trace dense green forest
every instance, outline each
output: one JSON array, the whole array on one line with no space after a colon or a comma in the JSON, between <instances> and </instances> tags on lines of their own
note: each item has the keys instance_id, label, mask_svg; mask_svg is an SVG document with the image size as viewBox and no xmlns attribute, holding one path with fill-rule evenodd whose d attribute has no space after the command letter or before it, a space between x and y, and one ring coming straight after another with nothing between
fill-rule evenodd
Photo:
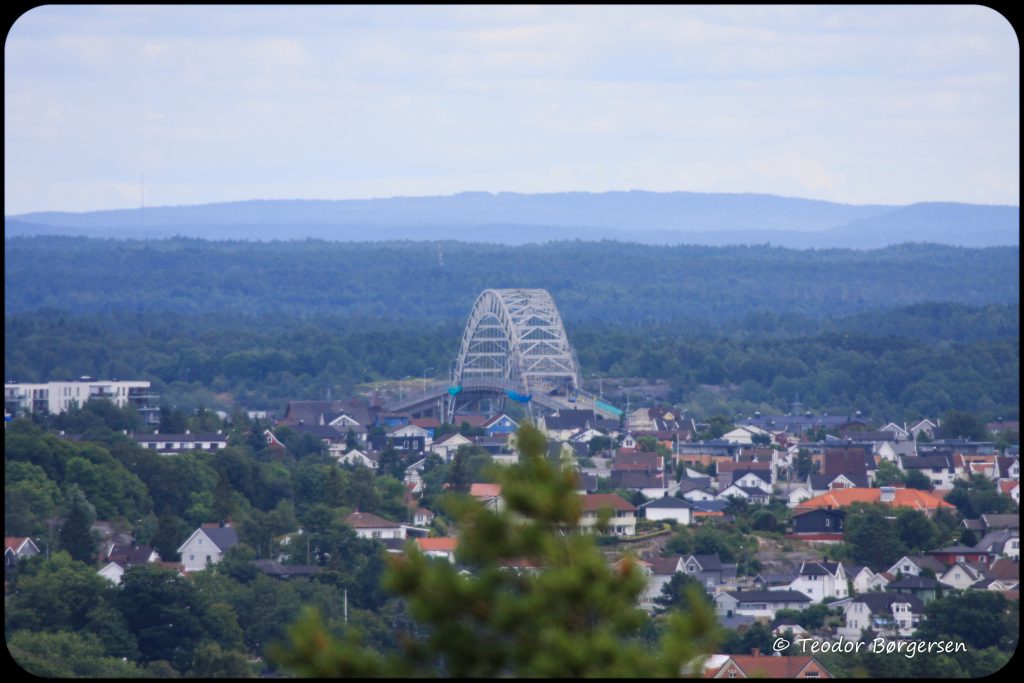
<instances>
[{"instance_id":1,"label":"dense green forest","mask_svg":"<svg viewBox=\"0 0 1024 683\"><path fill-rule=\"evenodd\" d=\"M812 410L846 413L860 410L875 420L910 419L958 408L988 418L1015 418L1019 410L1019 248L967 249L914 243L877 250L795 250L767 247L658 247L610 242L562 242L516 247L448 242L333 243L314 240L262 243L175 239L143 241L40 237L5 239L5 379L34 382L90 376L150 379L169 405L282 410L288 400L344 396L369 383L427 376L444 380L475 297L488 287L543 287L553 293L590 389L601 376L606 397L625 402L623 386L668 381L663 397L700 414L786 410L796 396Z\"/></svg>"},{"instance_id":2,"label":"dense green forest","mask_svg":"<svg viewBox=\"0 0 1024 683\"><path fill-rule=\"evenodd\" d=\"M706 326L570 323L566 326L589 386L597 390L596 377L616 378L600 385L612 400L625 399L620 385L657 379L669 381L668 399L683 404L702 416L738 411L785 410L797 395L808 408L838 413L860 410L873 419L910 419L958 408L988 418L1016 418L1019 408L1019 316L1016 306L975 307L931 304L867 315L792 322L770 313L753 315L716 331ZM5 367L8 380L39 381L90 376L150 379L167 403L187 407L270 409L281 412L288 400L348 395L359 384L406 377L443 377L457 353L464 321L398 321L322 316L314 320L291 316L198 315L135 313L79 315L44 311L5 316Z\"/></svg>"},{"instance_id":3,"label":"dense green forest","mask_svg":"<svg viewBox=\"0 0 1024 683\"><path fill-rule=\"evenodd\" d=\"M980 305L1019 302L1019 247L974 249L910 243L878 250L796 250L762 246L708 247L684 246L663 247L613 242L555 242L514 247L450 242L398 242L342 243L309 240L271 243L213 242L190 239L126 241L62 237L6 238L5 243L5 312L10 314L48 307L78 313L125 311L146 312L285 314L318 317L324 314L426 320L465 319L481 290L517 286L549 290L565 320L611 323L703 321L715 324L763 311L812 317L853 314L932 301Z\"/></svg>"}]
</instances>

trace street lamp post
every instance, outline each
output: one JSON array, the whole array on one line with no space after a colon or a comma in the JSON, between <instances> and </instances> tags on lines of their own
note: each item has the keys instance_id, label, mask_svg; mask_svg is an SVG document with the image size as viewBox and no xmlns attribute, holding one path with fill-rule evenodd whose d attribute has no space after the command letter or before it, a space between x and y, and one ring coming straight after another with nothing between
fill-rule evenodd
<instances>
[{"instance_id":1,"label":"street lamp post","mask_svg":"<svg viewBox=\"0 0 1024 683\"><path fill-rule=\"evenodd\" d=\"M431 371L435 369L434 367L428 367L430 368L425 368L423 372L423 391L425 394L427 390L426 383L426 375L428 371Z\"/></svg>"}]
</instances>

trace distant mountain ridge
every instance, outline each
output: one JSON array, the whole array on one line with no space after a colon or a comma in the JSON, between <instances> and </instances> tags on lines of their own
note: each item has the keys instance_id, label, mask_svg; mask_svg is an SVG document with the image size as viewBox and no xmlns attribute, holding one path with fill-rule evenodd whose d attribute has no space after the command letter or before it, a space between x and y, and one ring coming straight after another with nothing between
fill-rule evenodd
<instances>
[{"instance_id":1,"label":"distant mountain ridge","mask_svg":"<svg viewBox=\"0 0 1024 683\"><path fill-rule=\"evenodd\" d=\"M930 242L960 246L1011 246L1019 244L1019 207L944 203L920 203L903 206L853 205L759 194L659 193L633 190L626 192L533 194L470 192L444 196L351 200L254 200L191 206L170 206L87 212L40 212L5 217L5 237L47 234L141 239L177 236L223 239L271 240L312 238L344 241L411 240L444 240L514 244L576 239L591 240L610 239L651 244L769 244L794 248L877 248L904 242Z\"/></svg>"}]
</instances>

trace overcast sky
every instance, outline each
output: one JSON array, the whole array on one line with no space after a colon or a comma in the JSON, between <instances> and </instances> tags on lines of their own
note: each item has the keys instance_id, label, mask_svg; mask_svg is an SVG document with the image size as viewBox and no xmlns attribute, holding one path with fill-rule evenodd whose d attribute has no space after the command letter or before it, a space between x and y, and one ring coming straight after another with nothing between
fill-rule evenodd
<instances>
[{"instance_id":1,"label":"overcast sky","mask_svg":"<svg viewBox=\"0 0 1024 683\"><path fill-rule=\"evenodd\" d=\"M1019 43L1010 25L1000 14L979 6L695 7L250 6L49 6L32 9L11 27L5 46L5 214L138 207L143 174L146 206L273 198L335 199L448 194L469 190L529 192L630 190L769 193L844 202L898 204L933 200L1019 204Z\"/></svg>"}]
</instances>

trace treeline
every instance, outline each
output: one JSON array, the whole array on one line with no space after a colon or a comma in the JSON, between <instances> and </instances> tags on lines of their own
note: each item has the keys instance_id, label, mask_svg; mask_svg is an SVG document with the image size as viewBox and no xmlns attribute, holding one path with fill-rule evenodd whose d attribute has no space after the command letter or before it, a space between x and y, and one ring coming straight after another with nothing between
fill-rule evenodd
<instances>
[{"instance_id":1,"label":"treeline","mask_svg":"<svg viewBox=\"0 0 1024 683\"><path fill-rule=\"evenodd\" d=\"M733 330L699 330L668 324L603 324L579 322L567 325L588 387L597 390L596 376L610 379L600 385L608 399L625 400L617 378L661 379L670 382L668 398L704 417L718 413L786 411L796 396L810 409L840 414L860 410L871 419L907 420L957 409L989 419L1015 419L1019 413L1019 314L1016 306L971 307L953 304L930 304L846 319L832 318L801 326L768 324L769 314ZM436 322L332 316L247 316L236 314L127 313L72 315L52 310L5 316L5 371L7 380L38 381L91 377L150 379L166 403L187 407L268 409L282 411L288 400L346 396L360 384L408 378L407 388L416 387L423 376L445 379L450 361L457 356L464 322L460 318ZM904 332L900 336L871 334L872 330Z\"/></svg>"},{"instance_id":2,"label":"treeline","mask_svg":"<svg viewBox=\"0 0 1024 683\"><path fill-rule=\"evenodd\" d=\"M1019 302L1019 247L971 249L914 243L868 251L839 249L802 251L766 246L654 246L615 242L555 242L514 247L453 242L396 242L342 243L311 240L262 243L206 241L180 238L144 241L53 237L5 238L5 313L19 313L48 307L77 313L142 312L236 312L314 316L334 315L426 320L465 319L480 292L488 288L526 287L548 289L566 321L720 323L763 311L818 318L938 301L977 305Z\"/></svg>"},{"instance_id":3,"label":"treeline","mask_svg":"<svg viewBox=\"0 0 1024 683\"><path fill-rule=\"evenodd\" d=\"M39 676L159 676L189 673L200 677L243 676L263 671L265 664L251 662L268 644L281 640L303 605L316 605L329 616L336 632L343 632L342 611L346 599L353 626L362 629L376 648L393 647L392 625L404 617L404 608L382 590L378 580L385 567L382 549L359 537L343 520L355 509L403 521L407 517L401 481L360 467L340 467L318 447L280 454L266 449L260 426L238 415L229 447L215 453L186 453L173 457L157 455L113 429L133 416L102 402L82 409L96 418L81 440L62 438L24 420L15 420L5 432L5 536L33 536L44 554L21 563L7 575L11 595L5 609L6 642L18 661ZM152 545L166 562L178 561L177 549L201 523L231 518L241 541L214 570L184 581L167 570L147 566L128 570L122 589L97 575L99 547L92 522L106 519L116 530L130 532L139 543ZM264 576L249 560L276 557L284 549L290 553L289 563L318 565L322 572L308 581L284 582ZM281 536L302 527L304 534L291 545L283 545Z\"/></svg>"}]
</instances>

